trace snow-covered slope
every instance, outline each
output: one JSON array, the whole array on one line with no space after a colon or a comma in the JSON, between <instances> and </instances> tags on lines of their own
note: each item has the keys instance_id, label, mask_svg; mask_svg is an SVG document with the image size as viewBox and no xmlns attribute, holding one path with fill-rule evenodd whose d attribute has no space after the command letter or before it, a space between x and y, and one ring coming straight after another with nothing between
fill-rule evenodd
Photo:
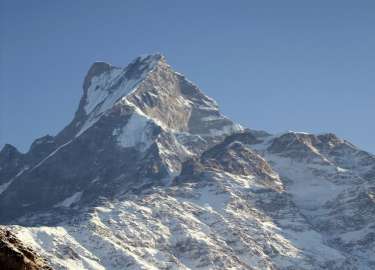
<instances>
[{"instance_id":1,"label":"snow-covered slope","mask_svg":"<svg viewBox=\"0 0 375 270\"><path fill-rule=\"evenodd\" d=\"M298 269L325 269L328 265L336 269L344 269L345 256L338 251L326 245L321 235L310 227L285 195L257 183L257 177L237 176L227 173L208 172L204 177L172 187L152 189L145 194L124 196L115 201L108 202L96 208L83 220L74 220L68 225L32 228L18 227L13 228L19 237L50 259L56 269L206 269L277 269L298 266ZM279 225L274 223L273 216L284 216L278 219ZM272 201L282 204L271 207Z\"/></svg>"},{"instance_id":2,"label":"snow-covered slope","mask_svg":"<svg viewBox=\"0 0 375 270\"><path fill-rule=\"evenodd\" d=\"M253 145L260 153L284 179L287 192L292 195L294 202L309 223L313 225L320 234L324 236L328 244L345 253L355 255L355 269L372 269L375 265L375 261L373 256L375 249L374 239L375 231L375 156L359 149L347 141L338 138L333 134L326 134L316 135L290 132L277 136L270 136L257 145Z\"/></svg>"},{"instance_id":3,"label":"snow-covered slope","mask_svg":"<svg viewBox=\"0 0 375 270\"><path fill-rule=\"evenodd\" d=\"M71 123L54 137L46 136L36 140L27 154L22 154L8 144L0 151L0 223L5 224L25 243L47 258L53 269L374 269L375 201L375 157L332 134L316 135L292 132L275 135L262 131L246 130L221 114L215 101L205 95L191 82L171 68L160 53L137 58L123 69L101 62L94 63L84 80L82 97L77 111Z\"/></svg>"}]
</instances>

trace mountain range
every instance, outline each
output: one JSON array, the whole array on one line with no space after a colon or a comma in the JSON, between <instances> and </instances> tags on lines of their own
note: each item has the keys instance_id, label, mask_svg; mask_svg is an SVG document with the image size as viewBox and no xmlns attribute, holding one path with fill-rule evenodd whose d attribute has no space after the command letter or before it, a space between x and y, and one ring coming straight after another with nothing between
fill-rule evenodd
<instances>
[{"instance_id":1,"label":"mountain range","mask_svg":"<svg viewBox=\"0 0 375 270\"><path fill-rule=\"evenodd\" d=\"M7 268L12 269L85 269L95 270L152 269L341 269L375 269L375 156L332 134L312 134L290 131L279 134L245 128L224 116L219 110L218 104L182 74L174 71L161 53L138 57L123 69L100 61L93 64L84 79L82 96L73 120L55 136L48 135L35 140L27 153L20 153L13 145L5 144L0 152L0 263L11 265L13 256L3 257L15 253L25 261L37 261L35 268Z\"/></svg>"}]
</instances>

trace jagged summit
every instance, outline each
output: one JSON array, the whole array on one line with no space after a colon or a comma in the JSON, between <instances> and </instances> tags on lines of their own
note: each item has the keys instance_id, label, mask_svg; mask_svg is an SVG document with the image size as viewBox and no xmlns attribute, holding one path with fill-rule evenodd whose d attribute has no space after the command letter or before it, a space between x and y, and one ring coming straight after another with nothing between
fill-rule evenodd
<instances>
[{"instance_id":1,"label":"jagged summit","mask_svg":"<svg viewBox=\"0 0 375 270\"><path fill-rule=\"evenodd\" d=\"M126 108L149 119L163 128L179 131L188 131L205 136L214 134L221 135L229 133L240 128L227 118L221 115L216 102L202 93L196 86L179 73L175 72L167 63L165 57L159 53L136 57L129 65L124 68L115 67L107 63L97 62L92 65L85 78L83 88L83 94L76 114L72 122L56 137L61 144L65 143L73 138L82 134L104 116Z\"/></svg>"},{"instance_id":2,"label":"jagged summit","mask_svg":"<svg viewBox=\"0 0 375 270\"><path fill-rule=\"evenodd\" d=\"M151 55L139 56L132 61L129 65L124 68L116 67L104 62L95 62L90 68L84 80L83 89L84 93L82 98L84 107L83 109L86 114L90 114L93 109L107 98L112 93L118 91L114 88L128 88L126 89L122 89L122 95L126 95L130 91L144 78L146 77L148 72L152 71L155 66L166 59L160 54L153 54ZM123 87L119 87L115 84L122 84ZM118 98L121 98L120 93ZM116 99L112 101L115 103ZM131 80L133 84L130 83Z\"/></svg>"},{"instance_id":3,"label":"jagged summit","mask_svg":"<svg viewBox=\"0 0 375 270\"><path fill-rule=\"evenodd\" d=\"M242 128L221 114L216 102L201 92L199 88L171 68L160 53L135 58L126 68L115 67L107 63L97 62L89 70L84 82L83 93L78 109L71 123L54 137L48 136L37 139L32 145L29 152L23 155L14 155L12 166L0 173L3 188L0 205L14 209L0 214L0 218L11 219L29 212L44 210L62 201L74 192L82 204L91 203L98 199L99 194L113 196L119 192L125 192L128 188L123 186L145 181L150 181L152 185L168 184L175 175L179 174L183 161L203 151L233 132L238 131ZM45 194L41 196L38 187L44 186ZM100 184L104 180L113 184ZM102 180L92 181L97 178Z\"/></svg>"},{"instance_id":4,"label":"jagged summit","mask_svg":"<svg viewBox=\"0 0 375 270\"><path fill-rule=\"evenodd\" d=\"M93 77L95 77L107 72L111 71L113 69L132 69L130 68L141 70L141 67L145 67L150 65L154 65L161 61L165 62L165 58L162 54L158 53L153 54L143 55L136 58L132 61L130 63L127 67L123 68L117 67L112 65L112 64L102 61L97 61L92 64L87 73L85 77L83 87L84 91L87 91L87 89Z\"/></svg>"}]
</instances>

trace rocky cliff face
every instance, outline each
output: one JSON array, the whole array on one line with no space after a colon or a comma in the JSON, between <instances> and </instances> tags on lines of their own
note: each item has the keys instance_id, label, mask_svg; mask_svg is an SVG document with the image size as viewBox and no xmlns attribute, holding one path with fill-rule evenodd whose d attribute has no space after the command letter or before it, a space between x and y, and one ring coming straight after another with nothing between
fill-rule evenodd
<instances>
[{"instance_id":1,"label":"rocky cliff face","mask_svg":"<svg viewBox=\"0 0 375 270\"><path fill-rule=\"evenodd\" d=\"M20 154L14 147L7 145L0 151L0 222L26 243L42 254L55 269L371 269L375 267L374 255L375 201L375 157L332 134L316 135L292 132L277 135L242 128L221 114L215 101L203 94L198 87L170 67L162 55L157 54L137 58L125 68L114 67L106 63L94 63L84 80L83 93L78 109L71 123L54 137L46 136L35 141L27 154Z\"/></svg>"},{"instance_id":2,"label":"rocky cliff face","mask_svg":"<svg viewBox=\"0 0 375 270\"><path fill-rule=\"evenodd\" d=\"M25 246L17 237L8 230L0 227L0 263L1 269L12 270L53 270L48 265L44 258L40 257L36 252L29 247Z\"/></svg>"}]
</instances>

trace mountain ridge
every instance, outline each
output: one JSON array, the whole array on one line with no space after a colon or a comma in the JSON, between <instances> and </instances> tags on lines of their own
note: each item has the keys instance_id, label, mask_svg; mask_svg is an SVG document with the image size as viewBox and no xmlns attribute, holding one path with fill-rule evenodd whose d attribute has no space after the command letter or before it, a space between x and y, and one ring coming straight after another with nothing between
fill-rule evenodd
<instances>
[{"instance_id":1,"label":"mountain ridge","mask_svg":"<svg viewBox=\"0 0 375 270\"><path fill-rule=\"evenodd\" d=\"M37 139L32 145L29 152L24 155L19 155L21 165L24 169L23 173L19 175L19 166L10 168L2 178L0 183L8 184L0 201L10 207L16 207L12 198L20 196L11 191L15 181L24 182L24 187L17 186L22 194L28 190L31 198L24 202L19 202L18 210L10 211L15 213L29 211L28 206L39 200L44 205L55 204L64 192L58 192L57 187L49 186L48 189L56 189L54 196L44 198L40 198L38 190L33 191L33 187L40 184L33 183L30 179L39 183L46 184L42 175L46 173L55 179L71 175L67 180L53 180L64 189L67 187L61 184L67 181L77 189L80 185L76 184L75 177L83 177L82 184L90 180L87 175L77 170L74 177L71 169L82 165L70 162L81 154L74 149L82 148L83 153L95 153L95 159L103 160L101 155L91 146L102 147L108 151L106 158L112 159L109 148L116 152L124 159L121 163L114 161L119 166L131 166L124 164L131 163L126 152L130 151L132 156L142 158L143 154L128 149L143 143L151 145L157 138L161 131L167 133L156 142L157 149L153 148L155 160L161 159L158 170L157 177L166 177L167 171L177 170L181 165L178 157L172 152L160 152L159 148L164 148L163 143L170 145L183 156L189 155L189 151L177 141L173 132L184 132L195 133L199 136L207 137L206 143L214 143L215 138L219 138L237 128L233 123L219 113L216 103L202 93L182 76L173 72L160 54L136 58L124 69L111 67L107 64L94 64L90 69L85 79L83 95L76 113L71 123L54 137L48 136ZM55 167L53 160L58 157L68 161L70 169L66 168ZM127 128L137 129L138 135L145 134L145 137L139 136L122 136ZM83 166L99 162L88 156L81 160ZM46 172L39 172L49 164L53 166ZM95 70L98 65L105 68L99 72ZM94 129L101 129L101 134L95 133ZM201 120L211 116L213 120ZM219 134L209 134L213 130ZM91 136L94 141L86 141ZM174 155L176 160L170 161ZM110 73L116 68L115 74ZM103 167L103 171L110 170ZM179 138L185 136L181 134ZM87 83L90 78L90 84Z\"/></svg>"},{"instance_id":2,"label":"mountain ridge","mask_svg":"<svg viewBox=\"0 0 375 270\"><path fill-rule=\"evenodd\" d=\"M243 128L220 113L217 103L182 75L171 68L160 53L136 58L125 68L114 67L107 63L99 62L92 65L84 79L82 96L73 120L56 136L45 136L34 141L28 153L23 154L9 144L0 151L0 222L26 243L46 257L55 269L227 269L371 269L374 265L375 246L372 240L375 227L375 156L330 133L317 135L291 131L275 135L266 132Z\"/></svg>"}]
</instances>

